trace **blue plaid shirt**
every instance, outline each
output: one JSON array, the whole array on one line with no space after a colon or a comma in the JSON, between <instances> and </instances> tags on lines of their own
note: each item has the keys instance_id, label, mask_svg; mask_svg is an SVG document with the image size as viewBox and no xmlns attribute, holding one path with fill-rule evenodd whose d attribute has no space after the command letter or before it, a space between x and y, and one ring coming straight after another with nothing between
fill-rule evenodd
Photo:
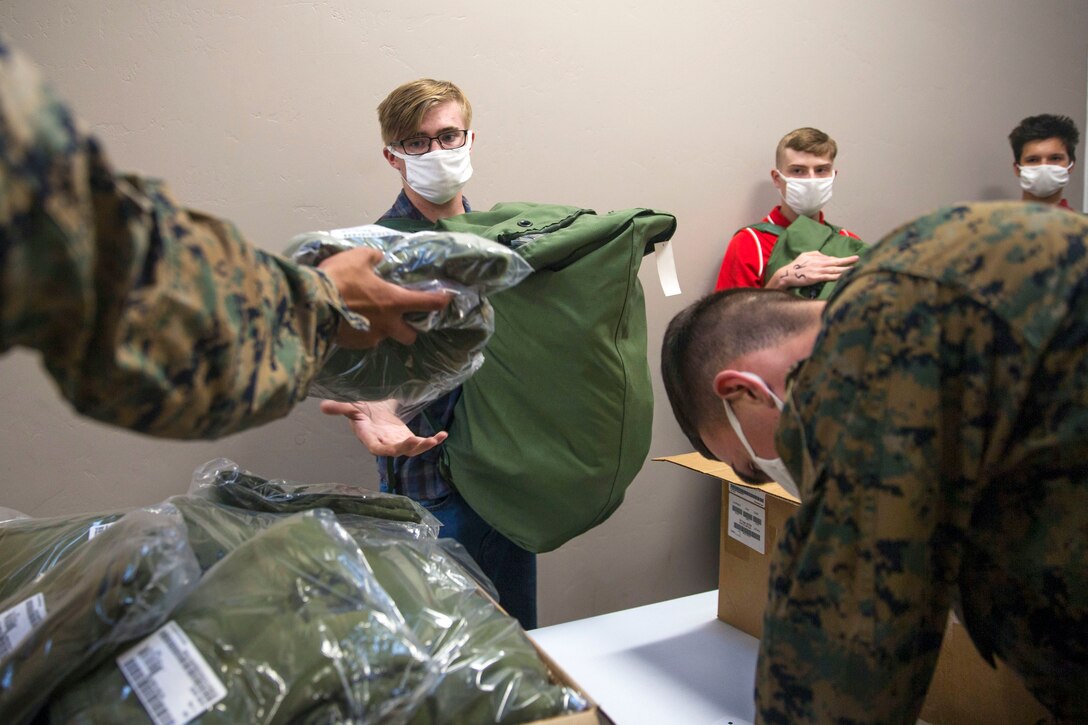
<instances>
[{"instance_id":1,"label":"blue plaid shirt","mask_svg":"<svg viewBox=\"0 0 1088 725\"><path fill-rule=\"evenodd\" d=\"M439 445L417 456L377 457L376 461L383 490L392 490L417 500L432 500L448 494L451 487L438 469L443 447ZM417 436L428 437L448 428L453 418L454 409L461 394L461 387L457 388L432 402L419 414L406 423ZM426 220L402 189L394 204L376 223L389 219L403 219ZM388 469L391 464L396 484L395 488L388 479ZM471 211L468 199L463 199L465 212Z\"/></svg>"}]
</instances>

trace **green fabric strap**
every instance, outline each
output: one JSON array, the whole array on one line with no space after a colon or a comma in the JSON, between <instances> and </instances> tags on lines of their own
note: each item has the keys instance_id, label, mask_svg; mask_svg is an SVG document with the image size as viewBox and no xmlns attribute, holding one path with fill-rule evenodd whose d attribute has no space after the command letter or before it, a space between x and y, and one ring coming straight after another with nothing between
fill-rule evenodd
<instances>
[{"instance_id":1,"label":"green fabric strap","mask_svg":"<svg viewBox=\"0 0 1088 725\"><path fill-rule=\"evenodd\" d=\"M782 236L786 232L786 228L770 222L760 222L744 228L749 228L755 230L773 234L778 237Z\"/></svg>"}]
</instances>

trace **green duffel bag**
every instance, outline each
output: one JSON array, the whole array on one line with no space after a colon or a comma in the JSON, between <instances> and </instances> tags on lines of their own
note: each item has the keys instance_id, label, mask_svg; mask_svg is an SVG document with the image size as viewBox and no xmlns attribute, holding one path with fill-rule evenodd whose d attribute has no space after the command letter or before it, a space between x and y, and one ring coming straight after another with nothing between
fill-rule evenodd
<instances>
[{"instance_id":1,"label":"green duffel bag","mask_svg":"<svg viewBox=\"0 0 1088 725\"><path fill-rule=\"evenodd\" d=\"M642 257L675 233L675 217L648 209L629 209L601 214L579 207L526 203L500 203L488 211L472 212L438 221L435 230L473 233L509 246L532 265L534 272L517 286L490 297L495 311L495 331L484 350L484 366L464 384L443 449L443 467L449 481L487 522L526 550L547 552L606 520L622 502L626 490L642 466L649 449L653 412L644 298L638 275ZM385 220L382 224L409 230L422 228L418 222Z\"/></svg>"}]
</instances>

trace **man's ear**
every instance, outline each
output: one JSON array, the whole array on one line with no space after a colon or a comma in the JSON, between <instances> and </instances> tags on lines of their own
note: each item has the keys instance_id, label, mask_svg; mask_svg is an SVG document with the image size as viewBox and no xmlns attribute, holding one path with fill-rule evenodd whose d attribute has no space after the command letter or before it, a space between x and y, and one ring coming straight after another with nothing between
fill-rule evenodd
<instances>
[{"instance_id":1,"label":"man's ear","mask_svg":"<svg viewBox=\"0 0 1088 725\"><path fill-rule=\"evenodd\" d=\"M780 172L776 169L772 169L770 174L772 182L776 189L781 194L785 194L785 181Z\"/></svg>"},{"instance_id":2,"label":"man's ear","mask_svg":"<svg viewBox=\"0 0 1088 725\"><path fill-rule=\"evenodd\" d=\"M772 405L773 403L763 386L758 384L750 375L740 371L729 369L723 369L717 373L713 381L714 392L720 398L733 401L743 398L749 397L757 401L766 401Z\"/></svg>"},{"instance_id":3,"label":"man's ear","mask_svg":"<svg viewBox=\"0 0 1088 725\"><path fill-rule=\"evenodd\" d=\"M1014 161L1013 163L1014 173L1017 177L1021 176L1020 175L1020 167L1018 161Z\"/></svg>"},{"instance_id":4,"label":"man's ear","mask_svg":"<svg viewBox=\"0 0 1088 725\"><path fill-rule=\"evenodd\" d=\"M387 147L383 147L382 153L384 157L392 168L397 168L397 163L398 159L393 154Z\"/></svg>"}]
</instances>

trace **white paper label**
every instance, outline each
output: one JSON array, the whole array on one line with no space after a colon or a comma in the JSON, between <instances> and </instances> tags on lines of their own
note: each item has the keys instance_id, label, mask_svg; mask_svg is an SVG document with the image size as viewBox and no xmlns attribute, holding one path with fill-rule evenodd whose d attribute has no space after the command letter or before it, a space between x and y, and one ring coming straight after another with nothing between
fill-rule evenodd
<instances>
[{"instance_id":1,"label":"white paper label","mask_svg":"<svg viewBox=\"0 0 1088 725\"><path fill-rule=\"evenodd\" d=\"M730 484L729 493L728 536L746 545L761 554L765 553L765 493Z\"/></svg>"},{"instance_id":2,"label":"white paper label","mask_svg":"<svg viewBox=\"0 0 1088 725\"><path fill-rule=\"evenodd\" d=\"M170 621L156 632L117 658L117 663L126 679L149 715L156 725L183 725L202 714L226 696L226 689L185 633L175 622Z\"/></svg>"},{"instance_id":3,"label":"white paper label","mask_svg":"<svg viewBox=\"0 0 1088 725\"><path fill-rule=\"evenodd\" d=\"M672 241L655 243L655 257L659 279L665 296L674 296L682 293L678 280L672 246Z\"/></svg>"},{"instance_id":4,"label":"white paper label","mask_svg":"<svg viewBox=\"0 0 1088 725\"><path fill-rule=\"evenodd\" d=\"M379 238L402 234L403 233L378 225L371 224L359 226L332 230L328 234L338 239L347 239L349 238L362 239L375 237Z\"/></svg>"},{"instance_id":5,"label":"white paper label","mask_svg":"<svg viewBox=\"0 0 1088 725\"><path fill-rule=\"evenodd\" d=\"M38 625L47 616L43 594L39 593L0 613L0 659L7 657Z\"/></svg>"},{"instance_id":6,"label":"white paper label","mask_svg":"<svg viewBox=\"0 0 1088 725\"><path fill-rule=\"evenodd\" d=\"M88 531L88 540L92 540L97 536L102 533L110 527L114 525L115 522L109 522L107 523L97 523L91 526Z\"/></svg>"}]
</instances>

